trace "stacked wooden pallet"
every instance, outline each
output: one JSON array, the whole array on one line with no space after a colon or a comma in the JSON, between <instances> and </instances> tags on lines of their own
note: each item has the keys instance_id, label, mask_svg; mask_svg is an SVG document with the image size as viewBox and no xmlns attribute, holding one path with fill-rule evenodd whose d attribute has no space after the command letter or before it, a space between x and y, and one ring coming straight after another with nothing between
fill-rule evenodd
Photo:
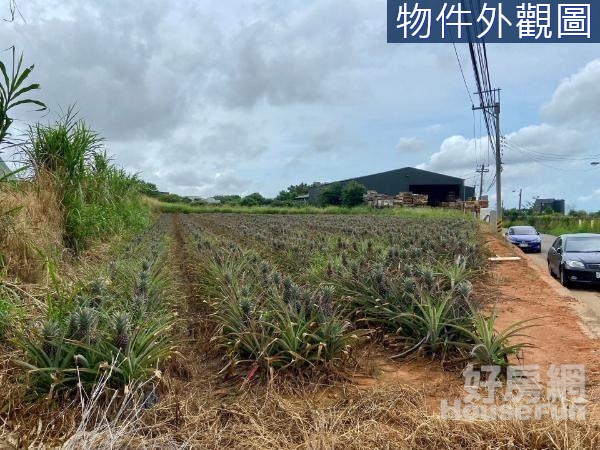
<instances>
[{"instance_id":1,"label":"stacked wooden pallet","mask_svg":"<svg viewBox=\"0 0 600 450\"><path fill-rule=\"evenodd\" d=\"M428 199L428 195L415 194L408 192L403 192L399 193L394 196L379 193L375 191L369 190L363 195L363 201L368 205L374 207L381 207L404 206L410 207L427 205Z\"/></svg>"},{"instance_id":2,"label":"stacked wooden pallet","mask_svg":"<svg viewBox=\"0 0 600 450\"><path fill-rule=\"evenodd\" d=\"M384 207L388 207L393 206L393 197L383 194L381 194L373 190L368 190L363 196L363 200L368 206L381 208Z\"/></svg>"},{"instance_id":3,"label":"stacked wooden pallet","mask_svg":"<svg viewBox=\"0 0 600 450\"><path fill-rule=\"evenodd\" d=\"M457 209L465 211L469 211L478 213L483 208L488 208L488 200L468 200L464 201L460 200L449 202L445 202L441 203L441 206L453 209Z\"/></svg>"}]
</instances>

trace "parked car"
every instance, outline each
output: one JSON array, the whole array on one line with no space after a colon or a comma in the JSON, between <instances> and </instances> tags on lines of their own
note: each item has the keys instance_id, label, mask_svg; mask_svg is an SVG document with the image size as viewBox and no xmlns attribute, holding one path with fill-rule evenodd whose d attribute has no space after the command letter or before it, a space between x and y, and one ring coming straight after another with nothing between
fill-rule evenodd
<instances>
[{"instance_id":1,"label":"parked car","mask_svg":"<svg viewBox=\"0 0 600 450\"><path fill-rule=\"evenodd\" d=\"M508 241L519 247L524 251L532 251L537 253L541 253L541 239L538 231L533 226L511 226L505 235Z\"/></svg>"},{"instance_id":2,"label":"parked car","mask_svg":"<svg viewBox=\"0 0 600 450\"><path fill-rule=\"evenodd\" d=\"M547 257L549 271L552 276L558 276L562 285L567 287L573 283L600 284L600 234L584 233L578 234L568 234L562 235L557 238L549 249Z\"/></svg>"}]
</instances>

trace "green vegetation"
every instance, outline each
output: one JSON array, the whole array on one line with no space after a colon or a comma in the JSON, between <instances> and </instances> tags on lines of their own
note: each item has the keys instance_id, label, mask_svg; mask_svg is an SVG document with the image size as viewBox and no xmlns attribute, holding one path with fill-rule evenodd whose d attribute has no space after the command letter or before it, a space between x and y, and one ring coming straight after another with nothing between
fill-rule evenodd
<instances>
[{"instance_id":1,"label":"green vegetation","mask_svg":"<svg viewBox=\"0 0 600 450\"><path fill-rule=\"evenodd\" d=\"M351 181L343 185L338 182L329 184L320 189L318 198L320 206L337 205L342 205L348 207L352 207L360 205L363 203L363 196L366 192L366 188L361 184L355 181Z\"/></svg>"},{"instance_id":2,"label":"green vegetation","mask_svg":"<svg viewBox=\"0 0 600 450\"><path fill-rule=\"evenodd\" d=\"M506 226L521 225L529 225L533 226L542 233L557 235L568 233L580 233L585 232L600 233L600 213L587 213L583 211L572 211L567 215L552 213L537 215L532 214L526 211L519 212L515 210L507 211L506 218Z\"/></svg>"},{"instance_id":3,"label":"green vegetation","mask_svg":"<svg viewBox=\"0 0 600 450\"><path fill-rule=\"evenodd\" d=\"M327 185L319 191L318 200L320 205L324 206L331 205L336 206L342 203L342 184L337 182Z\"/></svg>"},{"instance_id":4,"label":"green vegetation","mask_svg":"<svg viewBox=\"0 0 600 450\"><path fill-rule=\"evenodd\" d=\"M27 161L34 173L34 177L41 178L50 175L59 193L59 199L64 214L65 240L66 244L77 251L84 248L91 240L128 231L140 230L148 224L148 209L141 200L140 192L144 187L135 176L130 176L123 170L112 165L106 154L102 149L102 139L81 120L76 119L71 108L65 116L52 125L37 124L29 128L29 139L23 151Z\"/></svg>"},{"instance_id":5,"label":"green vegetation","mask_svg":"<svg viewBox=\"0 0 600 450\"><path fill-rule=\"evenodd\" d=\"M477 366L492 365L503 367L509 365L509 357L515 357L519 355L524 348L532 347L529 343L521 341L529 337L522 332L533 325L531 320L525 320L511 325L498 333L495 328L496 312L494 309L491 314L487 316L479 312L473 314L471 329L458 326L457 329L465 335L470 337L473 344L471 350L471 355Z\"/></svg>"},{"instance_id":6,"label":"green vegetation","mask_svg":"<svg viewBox=\"0 0 600 450\"><path fill-rule=\"evenodd\" d=\"M15 119L9 117L10 110L20 105L34 105L38 107L38 111L42 111L46 109L45 104L38 100L24 97L24 95L34 90L38 90L40 86L36 83L30 84L24 84L35 67L32 65L23 69L23 58L22 54L16 62L15 59L15 50L13 46L12 51L12 67L10 73L7 69L4 63L0 60L0 71L1 75L0 82L0 144L4 143L9 134L8 130Z\"/></svg>"},{"instance_id":7,"label":"green vegetation","mask_svg":"<svg viewBox=\"0 0 600 450\"><path fill-rule=\"evenodd\" d=\"M16 317L16 313L17 309L14 298L14 294L0 286L0 342L6 339L11 322Z\"/></svg>"},{"instance_id":8,"label":"green vegetation","mask_svg":"<svg viewBox=\"0 0 600 450\"><path fill-rule=\"evenodd\" d=\"M398 218L354 215L323 215L312 217L303 215L213 215L181 216L188 250L193 255L201 294L206 300L217 331L213 339L223 351L227 370L246 365L251 370L260 369L271 375L275 370L340 369L353 354L365 334L381 336L386 346L395 350L397 358L415 355L439 359L443 362L470 361L474 364L487 364L491 359L504 367L508 362L507 356L515 354L525 345L508 339L520 337L524 324L516 324L496 334L494 316L484 317L478 311L478 304L472 297L472 280L479 272L484 257L475 221L455 219Z\"/></svg>"},{"instance_id":9,"label":"green vegetation","mask_svg":"<svg viewBox=\"0 0 600 450\"><path fill-rule=\"evenodd\" d=\"M297 185L291 185L285 190L280 191L274 201L289 202L294 201L295 198L302 195L308 195L310 187L318 186L320 183L313 183L311 186L305 183L301 183Z\"/></svg>"},{"instance_id":10,"label":"green vegetation","mask_svg":"<svg viewBox=\"0 0 600 450\"><path fill-rule=\"evenodd\" d=\"M343 206L352 207L360 205L363 203L363 196L366 192L366 188L361 184L355 181L351 181L345 185L342 189L341 194L341 203Z\"/></svg>"},{"instance_id":11,"label":"green vegetation","mask_svg":"<svg viewBox=\"0 0 600 450\"><path fill-rule=\"evenodd\" d=\"M470 216L466 216L461 211L438 208L396 208L376 209L365 206L359 206L350 208L341 206L330 206L322 207L302 205L294 206L275 206L271 205L248 207L236 205L191 205L176 203L156 203L155 208L164 213L181 213L185 214L208 213L266 214L297 215L320 215L324 214L347 215L369 215L399 217L450 218L465 218L470 221Z\"/></svg>"},{"instance_id":12,"label":"green vegetation","mask_svg":"<svg viewBox=\"0 0 600 450\"><path fill-rule=\"evenodd\" d=\"M268 200L263 197L260 193L253 193L246 196L241 199L240 204L242 206L250 206L248 207L264 205L268 203Z\"/></svg>"},{"instance_id":13,"label":"green vegetation","mask_svg":"<svg viewBox=\"0 0 600 450\"><path fill-rule=\"evenodd\" d=\"M131 386L159 376L159 369L168 358L173 347L170 328L174 322L168 308L172 283L165 271L162 256L165 250L163 221L132 241L125 249L122 257L103 270L87 283L78 283L72 288L58 284L46 300L46 317L38 329L25 329L15 342L23 353L23 359L17 363L27 371L27 382L32 396L45 395L50 396L75 394L80 387L89 392L102 379L108 378L108 385L115 388Z\"/></svg>"},{"instance_id":14,"label":"green vegetation","mask_svg":"<svg viewBox=\"0 0 600 450\"><path fill-rule=\"evenodd\" d=\"M46 109L45 104L38 100L26 97L25 95L39 89L40 85L36 83L27 84L27 80L34 68L32 65L23 69L23 54L19 58L17 62L15 59L15 50L13 46L12 51L12 64L10 72L4 63L0 59L0 146L7 143L10 135L9 130L15 119L10 117L11 111L18 106L27 105L35 105L38 111L42 111ZM2 248L3 241L7 239L8 233L11 232L11 225L14 214L19 211L20 206L7 208L0 204L0 249ZM22 168L16 171L7 173L0 171L0 184L10 181L14 175L22 171ZM5 265L4 258L0 250L0 269Z\"/></svg>"}]
</instances>

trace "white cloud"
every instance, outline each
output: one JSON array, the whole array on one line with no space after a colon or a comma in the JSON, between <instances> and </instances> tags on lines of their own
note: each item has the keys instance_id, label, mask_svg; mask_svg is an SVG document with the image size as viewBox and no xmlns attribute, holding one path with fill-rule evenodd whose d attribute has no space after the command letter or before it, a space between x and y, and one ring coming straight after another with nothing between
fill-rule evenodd
<instances>
[{"instance_id":1,"label":"white cloud","mask_svg":"<svg viewBox=\"0 0 600 450\"><path fill-rule=\"evenodd\" d=\"M526 126L505 135L503 147L503 175L505 196L510 189L525 189L543 196L568 197L575 186L578 186L578 201L598 204L600 188L589 194L584 193L590 189L589 180L596 180L593 169L588 166L591 153L598 149L596 145L600 132L597 126L600 112L600 60L594 60L574 75L560 82L553 93L551 101L543 105L540 113L548 122ZM430 156L428 161L418 166L423 169L438 171L458 176L474 171L475 162L484 160L482 149L487 148L487 137L475 139L457 135L444 139L439 150ZM485 176L484 187L491 184L494 163L492 157L490 175ZM600 186L597 181L591 187Z\"/></svg>"},{"instance_id":2,"label":"white cloud","mask_svg":"<svg viewBox=\"0 0 600 450\"><path fill-rule=\"evenodd\" d=\"M425 141L419 138L413 137L401 137L396 145L396 149L401 152L406 152L408 153L413 152L417 152L426 149Z\"/></svg>"},{"instance_id":3,"label":"white cloud","mask_svg":"<svg viewBox=\"0 0 600 450\"><path fill-rule=\"evenodd\" d=\"M541 113L542 117L555 123L569 123L576 127L580 127L589 124L597 124L600 119L600 59L596 59L588 63L583 69L571 76L561 81L558 87L553 94L552 99L541 108Z\"/></svg>"}]
</instances>

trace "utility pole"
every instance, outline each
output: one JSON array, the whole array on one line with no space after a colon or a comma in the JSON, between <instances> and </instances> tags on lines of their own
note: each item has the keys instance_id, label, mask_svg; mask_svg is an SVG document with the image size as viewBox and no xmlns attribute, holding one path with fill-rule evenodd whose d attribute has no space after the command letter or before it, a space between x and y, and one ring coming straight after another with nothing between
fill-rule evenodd
<instances>
[{"instance_id":1,"label":"utility pole","mask_svg":"<svg viewBox=\"0 0 600 450\"><path fill-rule=\"evenodd\" d=\"M521 211L522 189L523 188L519 188L519 195L518 210L519 212ZM518 192L515 190L511 191L514 192Z\"/></svg>"},{"instance_id":2,"label":"utility pole","mask_svg":"<svg viewBox=\"0 0 600 450\"><path fill-rule=\"evenodd\" d=\"M495 139L495 154L496 174L495 178L496 186L496 224L497 232L502 232L502 202L501 179L502 164L501 155L500 120L500 88L486 91L476 92L475 94L479 95L483 93L488 93L492 94L490 99L491 101L486 103L482 102L480 106L471 108L474 110L483 110L484 114L490 115L495 121L495 130L496 134Z\"/></svg>"},{"instance_id":3,"label":"utility pole","mask_svg":"<svg viewBox=\"0 0 600 450\"><path fill-rule=\"evenodd\" d=\"M482 198L483 192L483 177L484 173L488 173L490 169L485 168L484 163L483 165L482 163L481 168L476 168L476 173L480 173L479 200L483 199Z\"/></svg>"}]
</instances>

